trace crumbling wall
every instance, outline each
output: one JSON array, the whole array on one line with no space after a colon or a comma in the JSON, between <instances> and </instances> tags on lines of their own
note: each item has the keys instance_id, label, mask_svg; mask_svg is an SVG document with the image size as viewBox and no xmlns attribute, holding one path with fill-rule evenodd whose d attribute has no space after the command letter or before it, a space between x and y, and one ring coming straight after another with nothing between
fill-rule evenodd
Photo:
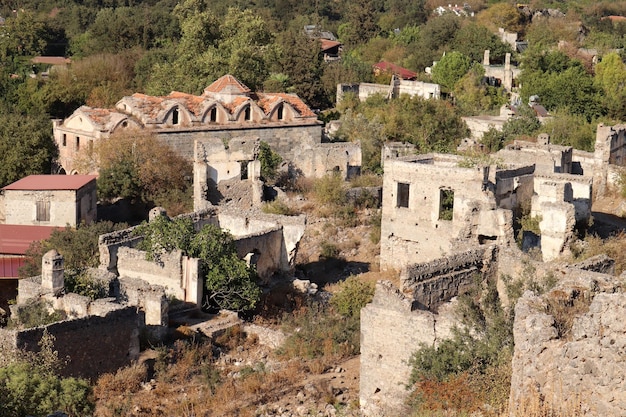
<instances>
[{"instance_id":1,"label":"crumbling wall","mask_svg":"<svg viewBox=\"0 0 626 417\"><path fill-rule=\"evenodd\" d=\"M359 173L361 165L361 148L360 143L344 142L337 143L323 143L307 148L303 148L295 155L292 161L305 177L315 178L319 178L331 173L340 173L343 178L347 179Z\"/></svg>"},{"instance_id":2,"label":"crumbling wall","mask_svg":"<svg viewBox=\"0 0 626 417\"><path fill-rule=\"evenodd\" d=\"M126 307L111 312L104 317L94 316L78 319L59 322L35 328L23 330L12 330L0 329L0 352L6 352L7 350L18 349L35 352L39 351L38 345L45 330L55 338L53 348L58 354L58 358L67 359L67 363L61 370L61 376L85 377L94 380L103 373L114 372L138 359L139 351L139 323L143 321L141 316L134 307Z\"/></svg>"},{"instance_id":3,"label":"crumbling wall","mask_svg":"<svg viewBox=\"0 0 626 417\"><path fill-rule=\"evenodd\" d=\"M626 296L623 292L619 280L607 275L573 269L569 269L564 281L548 294L538 297L527 291L518 301L515 309L514 332L515 348L513 357L510 404L511 416L523 403L536 399L545 406L554 408L559 415L613 416L626 414L626 389L624 353L626 349L626 325L623 318L626 313Z\"/></svg>"},{"instance_id":4,"label":"crumbling wall","mask_svg":"<svg viewBox=\"0 0 626 417\"><path fill-rule=\"evenodd\" d=\"M276 227L282 227L282 240L279 254L280 260L280 270L285 271L291 271L295 265L295 260L299 242L304 234L306 226L306 218L304 215L296 216L288 216L274 215L256 212L236 212L232 210L222 210L219 215L219 226L223 229L228 231L234 236L236 246L238 238L253 235L259 235L262 233L275 230ZM259 258L259 262L265 262L260 258L271 255L268 253L262 254ZM271 254L272 258L276 259L275 254Z\"/></svg>"},{"instance_id":5,"label":"crumbling wall","mask_svg":"<svg viewBox=\"0 0 626 417\"><path fill-rule=\"evenodd\" d=\"M477 278L482 276L484 271L483 260L487 248L480 247L472 250L452 255L429 262L412 265L402 270L400 278L403 293L412 295L413 300L412 309L422 309L436 312L442 304L459 295L467 292L472 286Z\"/></svg>"},{"instance_id":6,"label":"crumbling wall","mask_svg":"<svg viewBox=\"0 0 626 417\"><path fill-rule=\"evenodd\" d=\"M138 236L133 236L134 226L126 229L105 234L100 235L98 242L100 261L100 266L115 273L117 270L117 254L120 247L135 247L143 238Z\"/></svg>"},{"instance_id":7,"label":"crumbling wall","mask_svg":"<svg viewBox=\"0 0 626 417\"><path fill-rule=\"evenodd\" d=\"M273 229L253 234L238 237L235 242L237 250L238 257L242 259L251 254L252 258L251 261L256 267L257 274L262 281L267 282L274 273L283 269L281 263L282 246L283 234L282 227L278 226Z\"/></svg>"},{"instance_id":8,"label":"crumbling wall","mask_svg":"<svg viewBox=\"0 0 626 417\"><path fill-rule=\"evenodd\" d=\"M513 240L511 211L498 208L495 194L497 187L494 183L496 174L490 175L490 167L482 166L468 168L458 166L463 158L433 154L428 154L402 160L386 160L384 176L381 233L381 267L399 269L408 264L433 260L448 254L468 249L479 243L497 243L508 244ZM520 176L526 175L522 169ZM516 180L511 179L512 186Z\"/></svg>"},{"instance_id":9,"label":"crumbling wall","mask_svg":"<svg viewBox=\"0 0 626 417\"><path fill-rule=\"evenodd\" d=\"M541 215L540 208L540 204L544 202L551 202L562 201L570 203L574 206L576 221L588 221L591 215L592 197L592 188L593 180L591 177L575 175L561 174L554 174L546 176L540 175L535 175L534 182L534 187L537 195L533 199L533 210L532 215Z\"/></svg>"},{"instance_id":10,"label":"crumbling wall","mask_svg":"<svg viewBox=\"0 0 626 417\"><path fill-rule=\"evenodd\" d=\"M436 341L451 337L451 328L454 322L453 314L444 308L438 314L423 310L413 310L412 300L387 281L377 282L374 299L361 310L360 406L364 416L401 415L409 415L404 404L409 394L406 385L409 380L411 370L409 360L413 352L417 350L422 343L432 346Z\"/></svg>"}]
</instances>

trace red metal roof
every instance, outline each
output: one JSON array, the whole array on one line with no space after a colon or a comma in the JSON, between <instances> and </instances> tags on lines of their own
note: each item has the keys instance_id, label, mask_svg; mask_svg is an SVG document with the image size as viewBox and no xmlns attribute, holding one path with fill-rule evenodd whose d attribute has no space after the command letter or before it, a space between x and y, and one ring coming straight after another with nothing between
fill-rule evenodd
<instances>
[{"instance_id":1,"label":"red metal roof","mask_svg":"<svg viewBox=\"0 0 626 417\"><path fill-rule=\"evenodd\" d=\"M25 258L21 257L0 257L0 279L5 278L16 278L19 276L18 271L21 266L25 263Z\"/></svg>"},{"instance_id":2,"label":"red metal roof","mask_svg":"<svg viewBox=\"0 0 626 417\"><path fill-rule=\"evenodd\" d=\"M12 225L0 224L0 254L13 255L24 255L32 242L43 240L49 238L53 230L58 227L46 226L20 225Z\"/></svg>"},{"instance_id":3,"label":"red metal roof","mask_svg":"<svg viewBox=\"0 0 626 417\"><path fill-rule=\"evenodd\" d=\"M78 190L90 182L96 179L96 176L92 175L30 175L4 187L3 190Z\"/></svg>"},{"instance_id":4,"label":"red metal roof","mask_svg":"<svg viewBox=\"0 0 626 417\"><path fill-rule=\"evenodd\" d=\"M321 43L321 51L325 51L341 45L341 43L339 42L326 39L320 39Z\"/></svg>"},{"instance_id":5,"label":"red metal roof","mask_svg":"<svg viewBox=\"0 0 626 417\"><path fill-rule=\"evenodd\" d=\"M411 80L417 78L417 73L404 68L392 63L384 61L381 61L373 66L375 70L391 72L396 75L397 75L403 79L407 80Z\"/></svg>"}]
</instances>

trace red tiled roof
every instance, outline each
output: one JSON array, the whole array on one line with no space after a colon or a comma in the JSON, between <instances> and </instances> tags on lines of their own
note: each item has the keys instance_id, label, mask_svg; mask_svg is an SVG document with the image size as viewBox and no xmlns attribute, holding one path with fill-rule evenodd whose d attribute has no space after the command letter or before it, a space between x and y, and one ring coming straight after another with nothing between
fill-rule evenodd
<instances>
[{"instance_id":1,"label":"red tiled roof","mask_svg":"<svg viewBox=\"0 0 626 417\"><path fill-rule=\"evenodd\" d=\"M3 190L78 190L90 182L95 180L97 176L91 175L30 175L4 187Z\"/></svg>"},{"instance_id":2,"label":"red tiled roof","mask_svg":"<svg viewBox=\"0 0 626 417\"><path fill-rule=\"evenodd\" d=\"M316 117L316 114L297 96L293 94L281 93L277 93L272 95L274 95L281 98L287 102L291 105L299 112L301 117Z\"/></svg>"},{"instance_id":3,"label":"red tiled roof","mask_svg":"<svg viewBox=\"0 0 626 417\"><path fill-rule=\"evenodd\" d=\"M395 64L384 61L381 61L373 66L376 70L391 72L396 75L404 79L408 80L413 79L417 77L417 73L409 70L405 68L399 66Z\"/></svg>"},{"instance_id":4,"label":"red tiled roof","mask_svg":"<svg viewBox=\"0 0 626 417\"><path fill-rule=\"evenodd\" d=\"M17 255L24 255L32 242L43 240L49 238L53 230L58 227L44 226L22 225L12 225L0 224L0 254Z\"/></svg>"},{"instance_id":5,"label":"red tiled roof","mask_svg":"<svg viewBox=\"0 0 626 417\"><path fill-rule=\"evenodd\" d=\"M251 91L250 89L239 81L233 76L228 74L219 78L210 85L206 87L205 92L219 93L226 89L233 90L243 94L248 93Z\"/></svg>"},{"instance_id":6,"label":"red tiled roof","mask_svg":"<svg viewBox=\"0 0 626 417\"><path fill-rule=\"evenodd\" d=\"M25 263L25 258L21 257L0 257L0 279L5 278L16 278L19 276L18 271L21 266Z\"/></svg>"}]
</instances>

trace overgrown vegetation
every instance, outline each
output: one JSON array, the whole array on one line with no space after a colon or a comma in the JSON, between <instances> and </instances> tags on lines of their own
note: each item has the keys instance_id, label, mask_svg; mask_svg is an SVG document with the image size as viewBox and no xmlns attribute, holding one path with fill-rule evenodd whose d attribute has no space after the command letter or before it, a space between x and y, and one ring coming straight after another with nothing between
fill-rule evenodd
<instances>
[{"instance_id":1,"label":"overgrown vegetation","mask_svg":"<svg viewBox=\"0 0 626 417\"><path fill-rule=\"evenodd\" d=\"M259 154L258 158L261 164L261 176L264 180L268 182L274 180L277 175L277 170L283 160L281 156L277 153L272 150L267 142L261 141L260 144Z\"/></svg>"},{"instance_id":2,"label":"overgrown vegetation","mask_svg":"<svg viewBox=\"0 0 626 417\"><path fill-rule=\"evenodd\" d=\"M176 249L180 250L186 255L200 259L205 276L206 306L212 308L219 308L241 311L254 309L260 298L260 289L256 281L256 273L254 268L248 267L244 260L239 259L232 236L215 225L204 225L200 231L195 232L191 218L183 217L172 219L165 216L159 216L148 223L144 222L135 229L133 233L144 238L137 248L145 250L149 259L159 262L160 256Z\"/></svg>"},{"instance_id":3,"label":"overgrown vegetation","mask_svg":"<svg viewBox=\"0 0 626 417\"><path fill-rule=\"evenodd\" d=\"M31 415L46 415L59 410L64 412L71 417L79 417L92 414L94 407L91 386L87 380L72 378L60 378L57 373L63 364L54 348L54 338L45 332L39 344L41 352L17 355L0 366L0 414L6 416L25 417Z\"/></svg>"},{"instance_id":4,"label":"overgrown vegetation","mask_svg":"<svg viewBox=\"0 0 626 417\"><path fill-rule=\"evenodd\" d=\"M454 410L458 412L472 412L487 404L495 410L503 410L507 403L510 383L510 363L513 351L512 310L503 307L499 298L495 282L489 281L483 284L477 281L472 292L460 297L458 307L461 319L461 325L453 329L452 338L440 342L436 347L423 345L413 355L410 361L412 371L409 383L413 390L413 408L418 414L446 410Z\"/></svg>"},{"instance_id":5,"label":"overgrown vegetation","mask_svg":"<svg viewBox=\"0 0 626 417\"><path fill-rule=\"evenodd\" d=\"M372 283L363 281L356 276L350 276L339 286L339 291L333 294L330 302L335 311L346 317L354 317L359 318L361 309L373 299L375 287Z\"/></svg>"},{"instance_id":6,"label":"overgrown vegetation","mask_svg":"<svg viewBox=\"0 0 626 417\"><path fill-rule=\"evenodd\" d=\"M18 305L14 313L10 318L8 324L8 328L18 328L22 329L42 326L60 321L66 318L65 312L58 310L54 310L51 302L41 299L31 299L25 303Z\"/></svg>"}]
</instances>

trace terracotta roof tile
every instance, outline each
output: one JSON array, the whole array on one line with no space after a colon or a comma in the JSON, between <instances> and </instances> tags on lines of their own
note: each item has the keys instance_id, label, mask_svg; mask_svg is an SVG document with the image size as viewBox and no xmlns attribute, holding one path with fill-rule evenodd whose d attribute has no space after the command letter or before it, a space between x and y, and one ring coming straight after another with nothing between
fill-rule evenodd
<instances>
[{"instance_id":1,"label":"terracotta roof tile","mask_svg":"<svg viewBox=\"0 0 626 417\"><path fill-rule=\"evenodd\" d=\"M251 90L233 76L228 74L219 78L206 88L204 92L220 93L225 90L229 90L231 92L235 91L244 94L249 93Z\"/></svg>"},{"instance_id":2,"label":"terracotta roof tile","mask_svg":"<svg viewBox=\"0 0 626 417\"><path fill-rule=\"evenodd\" d=\"M274 96L282 99L287 102L294 107L301 117L316 117L315 113L309 108L297 95L284 93L277 93L273 94L262 94L261 97L268 97Z\"/></svg>"},{"instance_id":3,"label":"terracotta roof tile","mask_svg":"<svg viewBox=\"0 0 626 417\"><path fill-rule=\"evenodd\" d=\"M408 80L413 79L417 77L417 73L392 63L384 61L381 61L373 66L376 70L391 72L395 74L404 79Z\"/></svg>"}]
</instances>

